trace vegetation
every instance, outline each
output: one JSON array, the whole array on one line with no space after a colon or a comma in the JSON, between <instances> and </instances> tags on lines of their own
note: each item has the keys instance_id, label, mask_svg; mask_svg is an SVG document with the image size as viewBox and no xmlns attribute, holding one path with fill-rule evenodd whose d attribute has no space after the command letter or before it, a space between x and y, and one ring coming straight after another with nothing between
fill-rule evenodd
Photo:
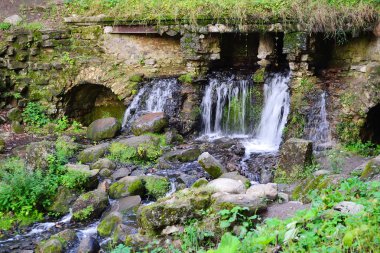
<instances>
[{"instance_id":1,"label":"vegetation","mask_svg":"<svg viewBox=\"0 0 380 253\"><path fill-rule=\"evenodd\" d=\"M11 28L11 24L3 22L0 22L0 30L5 31L10 29Z\"/></svg>"},{"instance_id":2,"label":"vegetation","mask_svg":"<svg viewBox=\"0 0 380 253\"><path fill-rule=\"evenodd\" d=\"M69 12L84 15L96 15L101 13L112 17L146 24L153 23L164 23L168 21L179 23L187 23L196 24L202 20L206 20L210 19L215 21L231 23L251 23L276 22L280 21L287 22L297 22L301 24L310 31L325 31L329 32L343 30L350 24L354 28L360 29L377 19L377 10L379 7L379 2L375 0L293 0L289 1L283 0L259 0L255 1L247 0L238 1L232 0L224 0L220 1L210 0L169 0L153 1L149 0L133 1L109 0L66 0L66 6Z\"/></svg>"},{"instance_id":3,"label":"vegetation","mask_svg":"<svg viewBox=\"0 0 380 253\"><path fill-rule=\"evenodd\" d=\"M356 141L358 142L353 142L349 143L344 146L344 150L363 156L367 157L372 156L376 156L380 154L380 145L377 145L370 142L366 142L364 143L361 141Z\"/></svg>"}]
</instances>

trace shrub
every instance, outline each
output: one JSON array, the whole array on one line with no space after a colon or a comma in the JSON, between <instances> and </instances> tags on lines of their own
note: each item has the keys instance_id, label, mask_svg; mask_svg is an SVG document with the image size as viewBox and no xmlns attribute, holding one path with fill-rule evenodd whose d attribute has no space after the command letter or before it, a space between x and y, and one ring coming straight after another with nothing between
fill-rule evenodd
<instances>
[{"instance_id":1,"label":"shrub","mask_svg":"<svg viewBox=\"0 0 380 253\"><path fill-rule=\"evenodd\" d=\"M349 152L350 152L363 156L367 157L372 156L376 156L380 154L380 145L377 145L370 142L367 142L363 143L362 141L358 141L356 142L352 142L344 146L344 149Z\"/></svg>"},{"instance_id":2,"label":"shrub","mask_svg":"<svg viewBox=\"0 0 380 253\"><path fill-rule=\"evenodd\" d=\"M30 126L40 128L38 127L42 127L45 125L50 122L50 121L46 114L46 108L44 108L41 104L34 102L29 102L24 110L22 114L23 118L23 121Z\"/></svg>"}]
</instances>

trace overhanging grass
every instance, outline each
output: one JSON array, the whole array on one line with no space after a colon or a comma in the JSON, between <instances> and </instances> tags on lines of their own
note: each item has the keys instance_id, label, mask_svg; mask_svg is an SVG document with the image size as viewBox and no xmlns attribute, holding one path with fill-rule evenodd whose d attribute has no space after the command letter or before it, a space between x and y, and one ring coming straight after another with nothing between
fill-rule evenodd
<instances>
[{"instance_id":1,"label":"overhanging grass","mask_svg":"<svg viewBox=\"0 0 380 253\"><path fill-rule=\"evenodd\" d=\"M137 23L144 24L152 23L159 24L164 21L171 20L193 24L197 24L199 20L210 19L215 22L220 21L227 23L241 24L246 23L287 22L296 22L303 25L304 29L314 32L323 31L327 31L332 32L340 30L355 29L362 29L377 20L380 0L238 0L126 0L67 0L66 5L68 14L77 14L85 16L89 16L101 14L118 19L134 21Z\"/></svg>"}]
</instances>

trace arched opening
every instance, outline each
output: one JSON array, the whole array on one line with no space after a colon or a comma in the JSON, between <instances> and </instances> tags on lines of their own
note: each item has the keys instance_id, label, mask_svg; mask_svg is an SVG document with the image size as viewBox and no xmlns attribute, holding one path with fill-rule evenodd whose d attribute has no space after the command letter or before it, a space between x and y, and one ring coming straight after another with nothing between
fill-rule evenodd
<instances>
[{"instance_id":1,"label":"arched opening","mask_svg":"<svg viewBox=\"0 0 380 253\"><path fill-rule=\"evenodd\" d=\"M95 120L100 118L109 117L114 117L122 120L123 115L126 107L110 89L101 85L93 84L85 83L87 84L82 84L75 87L67 93L64 99L65 113L67 116L76 120L86 126L90 124Z\"/></svg>"},{"instance_id":2,"label":"arched opening","mask_svg":"<svg viewBox=\"0 0 380 253\"><path fill-rule=\"evenodd\" d=\"M366 142L369 141L376 144L380 144L380 104L377 104L377 105L373 107L368 111L365 124L362 128L360 133L362 141Z\"/></svg>"}]
</instances>

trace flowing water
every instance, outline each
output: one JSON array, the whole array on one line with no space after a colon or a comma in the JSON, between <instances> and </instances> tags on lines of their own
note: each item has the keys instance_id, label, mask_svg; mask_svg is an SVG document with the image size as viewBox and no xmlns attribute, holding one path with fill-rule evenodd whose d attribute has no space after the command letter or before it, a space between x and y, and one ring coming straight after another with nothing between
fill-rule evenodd
<instances>
[{"instance_id":1,"label":"flowing water","mask_svg":"<svg viewBox=\"0 0 380 253\"><path fill-rule=\"evenodd\" d=\"M306 138L312 141L316 149L321 149L329 143L330 143L330 131L328 119L327 120L326 100L327 92L322 92L318 100L312 107L310 112L308 116L308 122L306 126L305 131Z\"/></svg>"},{"instance_id":2,"label":"flowing water","mask_svg":"<svg viewBox=\"0 0 380 253\"><path fill-rule=\"evenodd\" d=\"M231 136L240 137L246 137L252 131L253 125L253 116L252 103L254 98L252 94L253 88L253 82L250 76L244 76L220 72L212 74L206 87L201 105L202 112L203 132L204 136L213 137Z\"/></svg>"},{"instance_id":3,"label":"flowing water","mask_svg":"<svg viewBox=\"0 0 380 253\"><path fill-rule=\"evenodd\" d=\"M177 79L172 78L166 79L156 79L146 84L142 87L134 98L129 106L126 110L124 116L122 124L123 128L127 126L129 122L133 121L141 112L164 112L170 115L175 110L176 105L177 97L175 93L179 91Z\"/></svg>"},{"instance_id":4,"label":"flowing water","mask_svg":"<svg viewBox=\"0 0 380 253\"><path fill-rule=\"evenodd\" d=\"M253 138L244 142L247 154L265 152L273 152L278 150L282 140L282 135L290 109L290 98L288 85L290 78L290 73L282 74L284 73L272 73L266 78L264 88L264 107L262 111L260 122Z\"/></svg>"}]
</instances>

